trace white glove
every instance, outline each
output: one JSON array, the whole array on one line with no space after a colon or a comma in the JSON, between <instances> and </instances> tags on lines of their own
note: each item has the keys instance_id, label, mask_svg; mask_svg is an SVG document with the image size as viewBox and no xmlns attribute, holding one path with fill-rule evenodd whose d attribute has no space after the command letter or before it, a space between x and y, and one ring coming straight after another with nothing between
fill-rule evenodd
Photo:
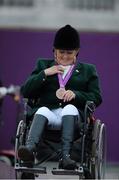
<instances>
[{"instance_id":1,"label":"white glove","mask_svg":"<svg viewBox=\"0 0 119 180\"><path fill-rule=\"evenodd\" d=\"M7 88L4 87L0 87L0 98L3 98L7 93Z\"/></svg>"}]
</instances>

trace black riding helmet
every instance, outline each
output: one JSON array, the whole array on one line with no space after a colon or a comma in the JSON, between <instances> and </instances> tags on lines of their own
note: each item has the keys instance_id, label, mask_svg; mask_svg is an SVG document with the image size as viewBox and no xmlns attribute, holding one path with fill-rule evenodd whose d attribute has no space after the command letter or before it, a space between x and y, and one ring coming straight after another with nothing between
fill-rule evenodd
<instances>
[{"instance_id":1,"label":"black riding helmet","mask_svg":"<svg viewBox=\"0 0 119 180\"><path fill-rule=\"evenodd\" d=\"M65 25L65 26L61 28L57 31L54 39L54 43L53 44L54 48L58 49L71 50L77 49L80 48L80 38L79 34L76 29L75 29L70 25Z\"/></svg>"}]
</instances>

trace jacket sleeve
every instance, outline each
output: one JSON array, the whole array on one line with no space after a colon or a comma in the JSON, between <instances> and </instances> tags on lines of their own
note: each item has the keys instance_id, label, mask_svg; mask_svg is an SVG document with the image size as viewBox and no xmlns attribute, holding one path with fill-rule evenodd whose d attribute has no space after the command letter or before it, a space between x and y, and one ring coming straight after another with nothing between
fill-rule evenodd
<instances>
[{"instance_id":1,"label":"jacket sleeve","mask_svg":"<svg viewBox=\"0 0 119 180\"><path fill-rule=\"evenodd\" d=\"M76 91L73 92L76 94L75 103L80 105L80 106L84 107L86 103L86 101L93 101L95 103L96 107L100 105L102 101L100 86L99 79L96 69L94 65L89 65L88 70L87 68L87 73L86 75L88 80L87 81L87 90L85 91L82 90Z\"/></svg>"},{"instance_id":2,"label":"jacket sleeve","mask_svg":"<svg viewBox=\"0 0 119 180\"><path fill-rule=\"evenodd\" d=\"M43 62L46 60L39 60L37 63L35 70L33 71L26 81L21 87L21 94L26 98L35 98L33 97L37 96L38 93L41 87L45 84L46 80L47 79L45 75L44 70L47 66L47 62Z\"/></svg>"}]
</instances>

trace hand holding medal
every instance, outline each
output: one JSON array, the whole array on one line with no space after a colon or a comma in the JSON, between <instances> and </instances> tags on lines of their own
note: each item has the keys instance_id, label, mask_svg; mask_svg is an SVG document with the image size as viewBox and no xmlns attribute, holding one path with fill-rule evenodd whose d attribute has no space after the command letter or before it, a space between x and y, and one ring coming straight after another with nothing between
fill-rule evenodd
<instances>
[{"instance_id":1,"label":"hand holding medal","mask_svg":"<svg viewBox=\"0 0 119 180\"><path fill-rule=\"evenodd\" d=\"M65 92L65 88L62 87L60 88L56 91L56 95L58 99L63 99Z\"/></svg>"},{"instance_id":2,"label":"hand holding medal","mask_svg":"<svg viewBox=\"0 0 119 180\"><path fill-rule=\"evenodd\" d=\"M65 88L59 88L56 92L56 97L57 95L58 99L61 99L65 102L72 101L70 100L75 99L75 95L76 96L74 92L70 90L65 90Z\"/></svg>"}]
</instances>

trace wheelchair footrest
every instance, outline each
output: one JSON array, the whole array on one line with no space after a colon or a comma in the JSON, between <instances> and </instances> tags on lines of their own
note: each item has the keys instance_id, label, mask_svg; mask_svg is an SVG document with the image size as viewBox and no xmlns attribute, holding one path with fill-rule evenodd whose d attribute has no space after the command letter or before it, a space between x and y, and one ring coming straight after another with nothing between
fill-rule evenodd
<instances>
[{"instance_id":1,"label":"wheelchair footrest","mask_svg":"<svg viewBox=\"0 0 119 180\"><path fill-rule=\"evenodd\" d=\"M81 166L80 168L76 170L72 170L58 169L55 168L52 170L52 174L55 175L79 175L83 174L83 169Z\"/></svg>"},{"instance_id":2,"label":"wheelchair footrest","mask_svg":"<svg viewBox=\"0 0 119 180\"><path fill-rule=\"evenodd\" d=\"M47 174L46 169L46 167L36 167L38 168L35 167L31 168L27 167L23 167L17 166L19 167L15 167L16 172L17 171L31 173L36 173L43 174Z\"/></svg>"}]
</instances>

